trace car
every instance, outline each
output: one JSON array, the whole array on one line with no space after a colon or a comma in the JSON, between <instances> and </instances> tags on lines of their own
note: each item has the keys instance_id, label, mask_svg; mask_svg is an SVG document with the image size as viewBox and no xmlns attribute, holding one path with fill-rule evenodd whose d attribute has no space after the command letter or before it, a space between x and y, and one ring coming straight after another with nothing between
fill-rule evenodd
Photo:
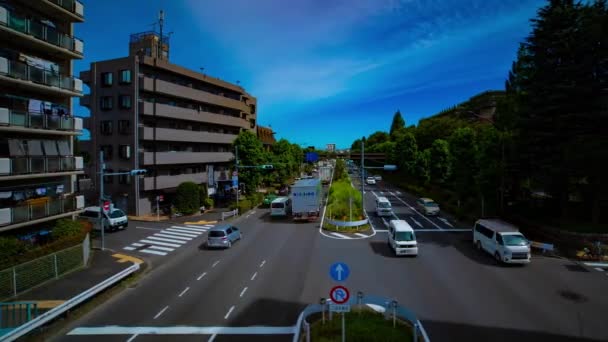
<instances>
[{"instance_id":1,"label":"car","mask_svg":"<svg viewBox=\"0 0 608 342\"><path fill-rule=\"evenodd\" d=\"M242 239L242 233L239 228L236 227L229 224L222 224L224 225L219 225L209 230L207 242L207 247L218 247L231 248L233 243L237 241Z\"/></svg>"},{"instance_id":2,"label":"car","mask_svg":"<svg viewBox=\"0 0 608 342\"><path fill-rule=\"evenodd\" d=\"M109 212L104 212L103 217L104 231L112 231L123 230L127 229L128 225L128 218L126 214L121 210L117 208L111 208ZM99 223L99 218L100 208L97 206L93 206L91 207L87 207L79 216L80 218L88 221L93 224L94 230L101 230Z\"/></svg>"},{"instance_id":3,"label":"car","mask_svg":"<svg viewBox=\"0 0 608 342\"><path fill-rule=\"evenodd\" d=\"M367 177L366 182L368 185L372 185L376 184L376 182L374 178L375 177Z\"/></svg>"},{"instance_id":4,"label":"car","mask_svg":"<svg viewBox=\"0 0 608 342\"><path fill-rule=\"evenodd\" d=\"M417 206L420 211L424 214L430 216L434 215L438 215L440 211L439 205L431 199L429 198L419 198L416 203Z\"/></svg>"},{"instance_id":5,"label":"car","mask_svg":"<svg viewBox=\"0 0 608 342\"><path fill-rule=\"evenodd\" d=\"M382 176L380 175L375 175L374 178L376 181L382 181Z\"/></svg>"}]
</instances>

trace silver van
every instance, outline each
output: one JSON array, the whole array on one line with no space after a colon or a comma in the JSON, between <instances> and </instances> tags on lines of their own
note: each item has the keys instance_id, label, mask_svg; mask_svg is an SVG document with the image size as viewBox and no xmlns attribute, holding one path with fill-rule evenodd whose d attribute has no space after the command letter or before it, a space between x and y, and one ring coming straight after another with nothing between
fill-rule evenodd
<instances>
[{"instance_id":1,"label":"silver van","mask_svg":"<svg viewBox=\"0 0 608 342\"><path fill-rule=\"evenodd\" d=\"M103 222L105 231L110 231L123 230L128 227L128 218L126 214L121 210L117 208L113 208L107 213L103 213ZM88 207L78 216L92 223L95 230L101 230L101 227L99 225L99 217L100 209L98 206Z\"/></svg>"},{"instance_id":2,"label":"silver van","mask_svg":"<svg viewBox=\"0 0 608 342\"><path fill-rule=\"evenodd\" d=\"M211 229L208 233L207 247L219 247L230 248L234 242L242 239L242 233L239 228L228 224L219 225Z\"/></svg>"}]
</instances>

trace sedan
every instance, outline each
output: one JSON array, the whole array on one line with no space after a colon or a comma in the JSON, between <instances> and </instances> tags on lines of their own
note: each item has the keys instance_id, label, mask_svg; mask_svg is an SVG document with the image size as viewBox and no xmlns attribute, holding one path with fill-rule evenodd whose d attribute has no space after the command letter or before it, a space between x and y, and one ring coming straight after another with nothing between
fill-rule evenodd
<instances>
[{"instance_id":1,"label":"sedan","mask_svg":"<svg viewBox=\"0 0 608 342\"><path fill-rule=\"evenodd\" d=\"M375 181L374 177L369 177L366 179L366 183L369 185L375 185L376 183L376 179Z\"/></svg>"},{"instance_id":2,"label":"sedan","mask_svg":"<svg viewBox=\"0 0 608 342\"><path fill-rule=\"evenodd\" d=\"M211 229L208 234L207 247L218 247L231 248L233 243L237 241L242 239L242 234L239 228L232 226L228 224L217 226Z\"/></svg>"}]
</instances>

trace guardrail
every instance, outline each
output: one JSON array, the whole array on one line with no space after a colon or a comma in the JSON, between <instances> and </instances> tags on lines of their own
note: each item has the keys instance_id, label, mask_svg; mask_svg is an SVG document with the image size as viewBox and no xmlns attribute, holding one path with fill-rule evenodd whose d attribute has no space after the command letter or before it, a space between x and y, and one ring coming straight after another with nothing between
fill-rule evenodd
<instances>
[{"instance_id":1,"label":"guardrail","mask_svg":"<svg viewBox=\"0 0 608 342\"><path fill-rule=\"evenodd\" d=\"M387 319L394 315L401 320L406 321L412 327L413 339L414 342L431 342L422 324L416 316L410 311L404 307L397 305L390 305L397 302L389 298L377 296L357 296L357 298L353 297L345 304L360 306L370 304L384 309L384 313ZM327 311L327 307L332 301L328 299L324 305L318 304L312 304L307 306L301 313L298 318L294 331L293 342L300 342L302 330L306 334L306 342L310 342L310 323L305 319L312 314ZM328 319L331 319L331 312Z\"/></svg>"},{"instance_id":2,"label":"guardrail","mask_svg":"<svg viewBox=\"0 0 608 342\"><path fill-rule=\"evenodd\" d=\"M14 341L35 329L49 322L68 310L76 306L131 274L135 272L140 268L139 264L134 263L133 265L109 278L58 306L44 313L32 320L18 327L1 337L3 341Z\"/></svg>"},{"instance_id":3,"label":"guardrail","mask_svg":"<svg viewBox=\"0 0 608 342\"><path fill-rule=\"evenodd\" d=\"M231 211L221 213L221 221L223 221L227 218L238 215L238 208L235 209Z\"/></svg>"}]
</instances>

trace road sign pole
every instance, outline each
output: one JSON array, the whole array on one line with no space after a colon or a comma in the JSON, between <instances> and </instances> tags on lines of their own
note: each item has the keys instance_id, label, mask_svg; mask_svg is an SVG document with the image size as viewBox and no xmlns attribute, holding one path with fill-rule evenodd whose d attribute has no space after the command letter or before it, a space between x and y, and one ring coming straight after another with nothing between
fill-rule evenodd
<instances>
[{"instance_id":1,"label":"road sign pole","mask_svg":"<svg viewBox=\"0 0 608 342\"><path fill-rule=\"evenodd\" d=\"M100 210L99 215L99 221L101 232L101 250L105 252L105 242L103 218L103 213L104 201L103 197L104 189L104 161L103 150L100 150L99 153L100 176L99 183L99 206Z\"/></svg>"},{"instance_id":2,"label":"road sign pole","mask_svg":"<svg viewBox=\"0 0 608 342\"><path fill-rule=\"evenodd\" d=\"M342 314L342 342L345 342L345 319L344 315L345 317L344 311Z\"/></svg>"},{"instance_id":3,"label":"road sign pole","mask_svg":"<svg viewBox=\"0 0 608 342\"><path fill-rule=\"evenodd\" d=\"M160 197L157 195L156 199L157 205L157 221L160 221L159 208L159 201Z\"/></svg>"},{"instance_id":4,"label":"road sign pole","mask_svg":"<svg viewBox=\"0 0 608 342\"><path fill-rule=\"evenodd\" d=\"M238 147L239 146L235 145L235 170L238 174ZM237 182L236 196L236 200L237 210L239 207L239 193L238 184ZM237 214L238 216L238 211Z\"/></svg>"}]
</instances>

